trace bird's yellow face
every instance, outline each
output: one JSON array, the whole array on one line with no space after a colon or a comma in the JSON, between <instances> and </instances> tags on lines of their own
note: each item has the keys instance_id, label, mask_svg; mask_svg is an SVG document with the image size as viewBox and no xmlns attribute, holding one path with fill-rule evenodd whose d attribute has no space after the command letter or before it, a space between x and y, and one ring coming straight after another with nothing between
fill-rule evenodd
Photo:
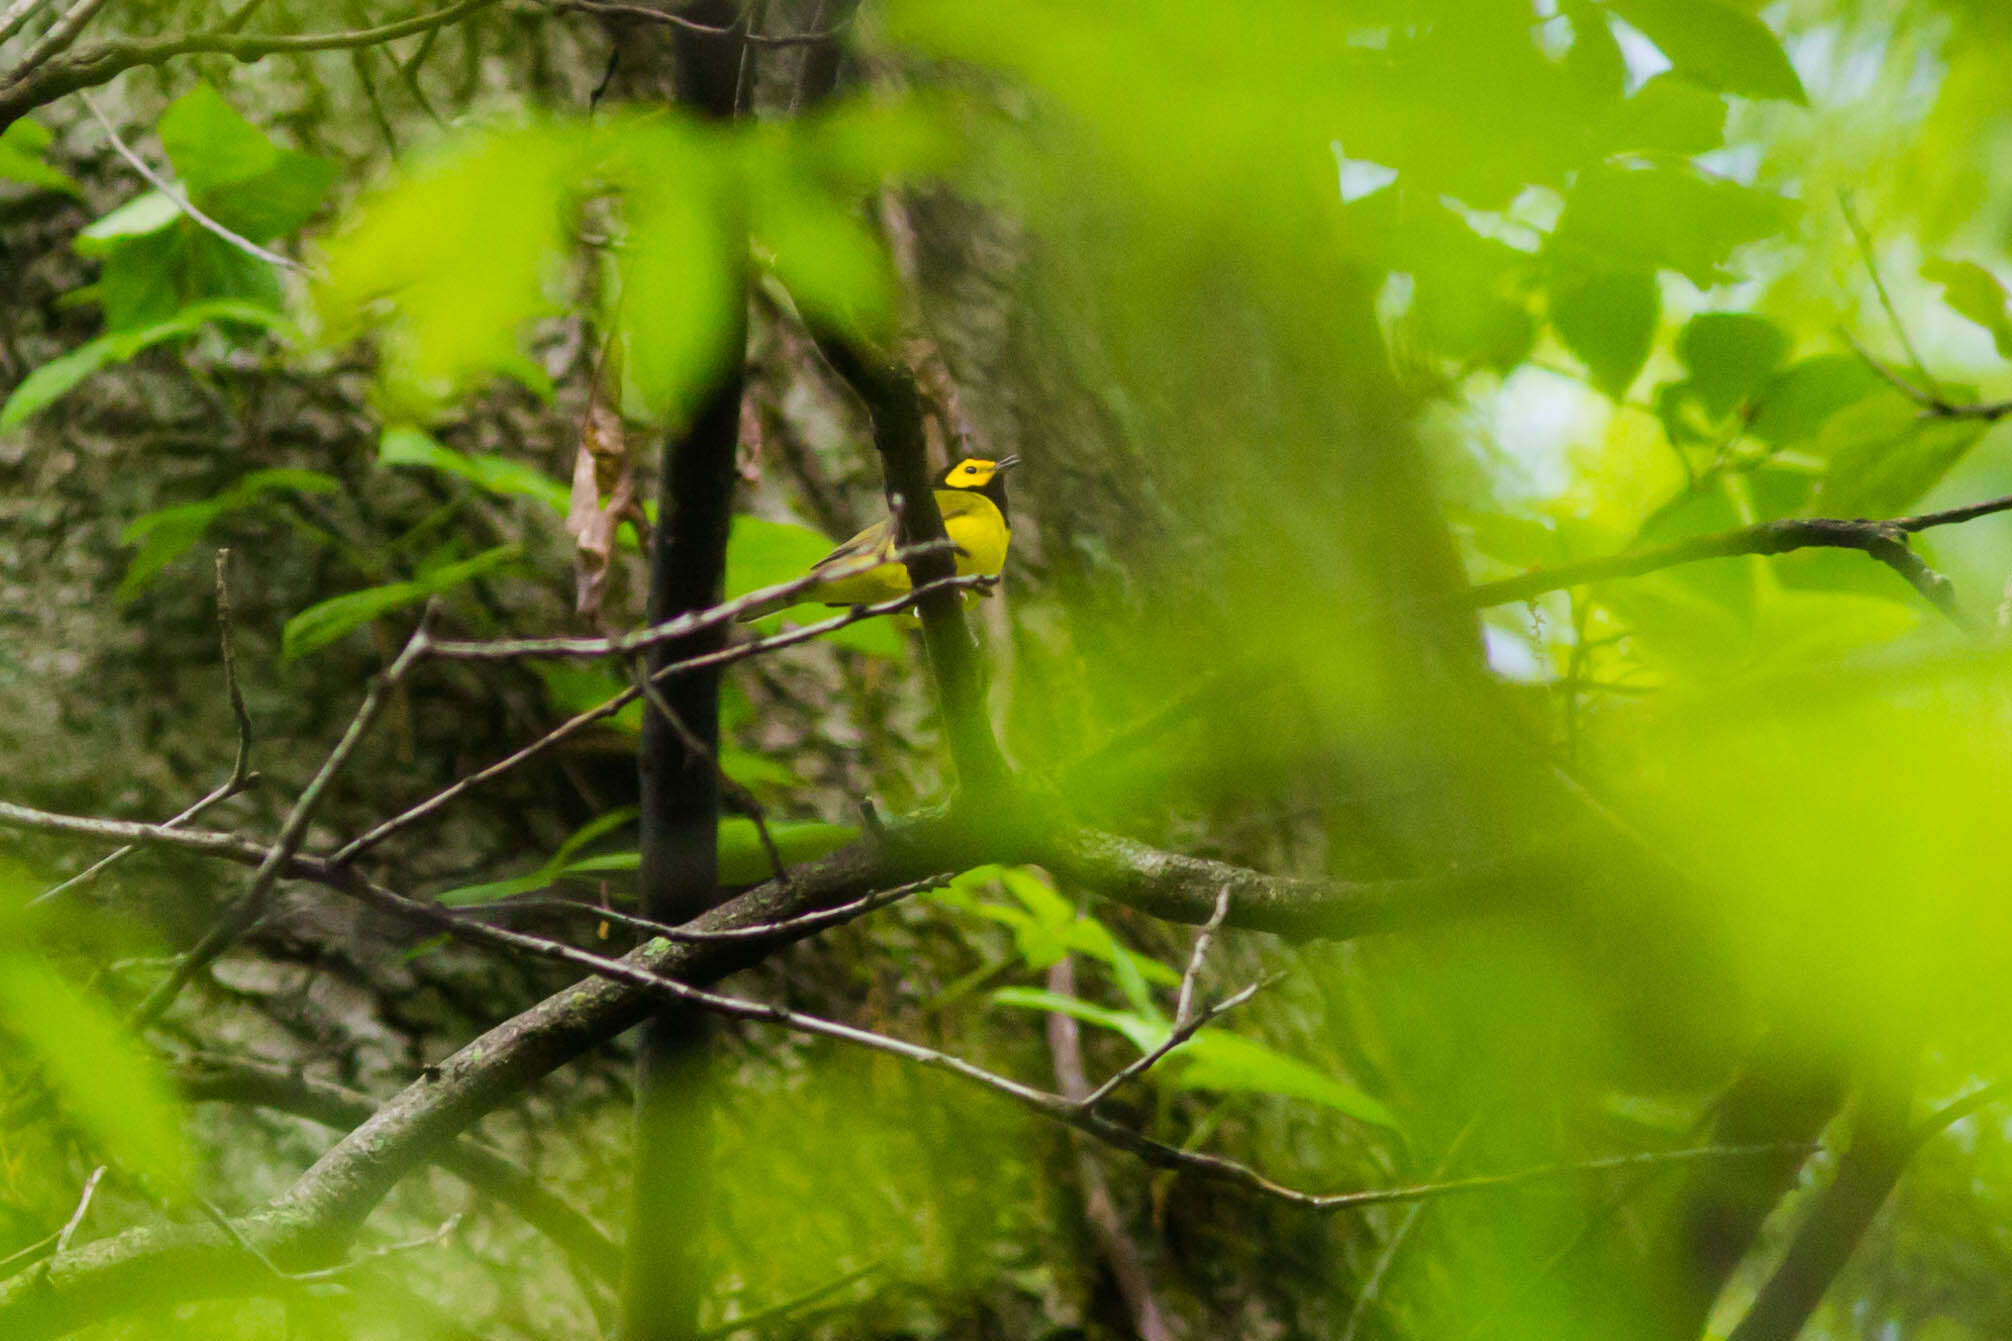
<instances>
[{"instance_id":1,"label":"bird's yellow face","mask_svg":"<svg viewBox=\"0 0 2012 1341\"><path fill-rule=\"evenodd\" d=\"M1009 456L996 460L977 458L966 458L950 467L944 474L941 481L943 487L964 489L983 490L997 478L1018 464L1018 456Z\"/></svg>"}]
</instances>

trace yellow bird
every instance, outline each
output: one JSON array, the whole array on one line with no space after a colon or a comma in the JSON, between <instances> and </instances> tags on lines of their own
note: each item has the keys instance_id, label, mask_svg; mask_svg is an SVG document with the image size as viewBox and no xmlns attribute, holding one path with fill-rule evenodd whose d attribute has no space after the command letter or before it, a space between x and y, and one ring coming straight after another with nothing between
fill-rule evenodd
<instances>
[{"instance_id":1,"label":"yellow bird","mask_svg":"<svg viewBox=\"0 0 2012 1341\"><path fill-rule=\"evenodd\" d=\"M958 575L997 575L1003 567L1011 538L1005 475L1020 462L1015 454L998 459L965 458L943 471L933 492L952 545ZM821 603L832 606L871 604L907 594L912 588L906 565L892 558L897 548L892 518L885 518L863 530L814 565L810 572L853 566L872 555L883 559L879 566L810 587L794 597L778 598L739 614L741 622L755 620L798 603Z\"/></svg>"}]
</instances>

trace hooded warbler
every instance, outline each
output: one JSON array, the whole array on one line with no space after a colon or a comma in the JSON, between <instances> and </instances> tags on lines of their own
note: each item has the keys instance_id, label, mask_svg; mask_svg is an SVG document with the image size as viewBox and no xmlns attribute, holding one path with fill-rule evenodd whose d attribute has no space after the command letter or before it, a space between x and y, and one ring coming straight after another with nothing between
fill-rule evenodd
<instances>
[{"instance_id":1,"label":"hooded warbler","mask_svg":"<svg viewBox=\"0 0 2012 1341\"><path fill-rule=\"evenodd\" d=\"M948 536L953 545L956 571L959 576L999 574L1011 542L1005 475L1020 462L1015 454L998 459L966 458L950 466L938 478L933 492ZM854 565L871 555L884 560L878 566L808 588L793 597L778 598L739 614L740 621L751 621L798 603L821 603L833 606L869 604L901 596L913 589L905 564L893 558L897 547L892 518L884 518L855 535L813 566L809 573Z\"/></svg>"}]
</instances>

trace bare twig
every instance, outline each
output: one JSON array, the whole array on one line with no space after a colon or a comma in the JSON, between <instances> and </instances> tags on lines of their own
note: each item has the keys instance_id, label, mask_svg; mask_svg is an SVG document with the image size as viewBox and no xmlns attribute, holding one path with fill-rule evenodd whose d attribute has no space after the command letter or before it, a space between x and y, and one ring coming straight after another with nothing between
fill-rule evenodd
<instances>
[{"instance_id":1,"label":"bare twig","mask_svg":"<svg viewBox=\"0 0 2012 1341\"><path fill-rule=\"evenodd\" d=\"M19 72L33 69L69 47L83 28L105 4L107 0L79 0L56 21L16 67L16 78Z\"/></svg>"},{"instance_id":2,"label":"bare twig","mask_svg":"<svg viewBox=\"0 0 2012 1341\"><path fill-rule=\"evenodd\" d=\"M740 1316L698 1333L699 1341L714 1341L782 1319L796 1313L881 1269L882 1263L876 1259L790 1298Z\"/></svg>"},{"instance_id":3,"label":"bare twig","mask_svg":"<svg viewBox=\"0 0 2012 1341\"><path fill-rule=\"evenodd\" d=\"M59 1255L66 1251L73 1237L82 1224L101 1180L107 1171L106 1166L100 1165L95 1168L85 1182L75 1209L56 1237L54 1255Z\"/></svg>"},{"instance_id":4,"label":"bare twig","mask_svg":"<svg viewBox=\"0 0 2012 1341\"><path fill-rule=\"evenodd\" d=\"M332 780L347 761L410 670L426 653L429 643L429 627L437 607L431 601L405 647L384 673L374 677L363 701L345 732L296 802L254 874L247 892L180 961L175 969L135 1009L130 1020L134 1028L142 1028L158 1019L186 983L215 960L265 913L273 887L305 839L307 826Z\"/></svg>"},{"instance_id":5,"label":"bare twig","mask_svg":"<svg viewBox=\"0 0 2012 1341\"><path fill-rule=\"evenodd\" d=\"M1925 1118L1915 1126L1911 1135L1912 1142L1918 1146L1987 1106L2000 1102L2012 1094L2012 1082L2001 1081L1985 1085L1951 1102Z\"/></svg>"},{"instance_id":6,"label":"bare twig","mask_svg":"<svg viewBox=\"0 0 2012 1341\"><path fill-rule=\"evenodd\" d=\"M1230 1185L1309 1210L1331 1211L1478 1191L1594 1171L1711 1159L1732 1159L1784 1152L1780 1142L1750 1147L1721 1146L1637 1153L1415 1185L1324 1194L1289 1187L1236 1160L1163 1143L1097 1114L1087 1106L990 1071L954 1054L773 1004L727 996L658 974L630 959L612 959L559 942L462 919L439 907L414 901L345 870L339 877L341 890L373 909L484 947L562 963L666 999L746 1022L770 1024L887 1054L979 1084L1037 1114L1073 1128L1155 1165Z\"/></svg>"},{"instance_id":7,"label":"bare twig","mask_svg":"<svg viewBox=\"0 0 2012 1341\"><path fill-rule=\"evenodd\" d=\"M516 911L564 911L600 919L636 932L681 943L696 943L779 939L845 922L925 891L946 885L955 873L945 872L866 895L859 899L789 919L729 928L704 930L668 925L597 905L561 898L512 900L483 905L468 905L456 910L464 916Z\"/></svg>"},{"instance_id":8,"label":"bare twig","mask_svg":"<svg viewBox=\"0 0 2012 1341\"><path fill-rule=\"evenodd\" d=\"M612 1284L620 1278L620 1248L587 1217L542 1183L534 1173L500 1151L468 1136L442 1146L432 1157L439 1166L497 1203L509 1207L566 1253L582 1279ZM349 1130L363 1123L376 1111L379 1102L368 1094L303 1075L296 1068L200 1052L181 1059L173 1072L177 1088L186 1101L254 1105L292 1114L337 1130Z\"/></svg>"},{"instance_id":9,"label":"bare twig","mask_svg":"<svg viewBox=\"0 0 2012 1341\"><path fill-rule=\"evenodd\" d=\"M232 611L228 579L230 548L217 549L215 556L215 590L220 648L226 683L226 690L237 730L237 750L230 779L241 786L249 776L249 765L252 740L252 725L238 678L234 646Z\"/></svg>"},{"instance_id":10,"label":"bare twig","mask_svg":"<svg viewBox=\"0 0 2012 1341\"><path fill-rule=\"evenodd\" d=\"M1189 962L1183 974L1178 990L1175 1020L1176 1027L1186 1024L1193 1018L1195 989L1209 949L1215 936L1223 926L1229 911L1232 891L1226 886L1219 891L1211 916L1198 932L1192 948Z\"/></svg>"},{"instance_id":11,"label":"bare twig","mask_svg":"<svg viewBox=\"0 0 2012 1341\"><path fill-rule=\"evenodd\" d=\"M1532 570L1516 577L1476 584L1456 598L1467 606L1478 608L1527 601L1545 593L1618 578L1631 577L1701 560L1742 555L1774 555L1807 548L1857 549L1900 574L1927 600L1960 626L1968 623L1954 600L1953 586L1908 547L1906 535L2012 508L2012 496L1945 512L1883 521L1816 518L1784 518L1734 530L1695 537L1656 548Z\"/></svg>"},{"instance_id":12,"label":"bare twig","mask_svg":"<svg viewBox=\"0 0 2012 1341\"><path fill-rule=\"evenodd\" d=\"M89 93L80 91L79 96L104 130L116 150L142 177L195 223L236 248L262 261L284 268L298 271L305 269L300 263L260 245L222 224L193 204L186 193L147 164L119 135L116 129Z\"/></svg>"},{"instance_id":13,"label":"bare twig","mask_svg":"<svg viewBox=\"0 0 2012 1341\"><path fill-rule=\"evenodd\" d=\"M769 827L765 810L749 789L728 775L716 752L694 733L647 674L644 666L639 661L634 667L636 683L650 705L668 724L687 753L703 761L714 773L722 793L754 824L758 839L770 863L772 876L787 888L789 881L786 864Z\"/></svg>"},{"instance_id":14,"label":"bare twig","mask_svg":"<svg viewBox=\"0 0 2012 1341\"><path fill-rule=\"evenodd\" d=\"M0 128L39 106L76 91L101 85L138 66L157 65L184 54L223 54L241 61L254 61L271 54L298 54L372 46L413 34L431 31L495 4L498 0L461 0L442 9L365 29L311 34L244 34L228 31L187 34L145 41L123 40L104 43L56 61L31 56L19 63L0 86Z\"/></svg>"},{"instance_id":15,"label":"bare twig","mask_svg":"<svg viewBox=\"0 0 2012 1341\"><path fill-rule=\"evenodd\" d=\"M1353 1341L1370 1310L1377 1302L1384 1282L1400 1251L1421 1218L1429 1202L1422 1199L1411 1204L1383 1246L1370 1272L1357 1291L1337 1341ZM1443 1178L1479 1125L1478 1117L1469 1119L1449 1143L1438 1161L1433 1174L1434 1179Z\"/></svg>"},{"instance_id":16,"label":"bare twig","mask_svg":"<svg viewBox=\"0 0 2012 1341\"><path fill-rule=\"evenodd\" d=\"M4 1278L11 1267L44 1259L52 1260L67 1250L71 1241L84 1219L99 1184L107 1170L105 1166L98 1166L88 1177L82 1188L79 1199L71 1215L59 1230L29 1244L0 1260L0 1278ZM45 1260L40 1275L46 1278L49 1263Z\"/></svg>"},{"instance_id":17,"label":"bare twig","mask_svg":"<svg viewBox=\"0 0 2012 1341\"><path fill-rule=\"evenodd\" d=\"M228 547L216 552L216 591L219 632L227 694L237 727L237 748L231 772L225 782L169 820L162 826L171 828L199 817L211 807L256 785L260 777L250 770L251 725L236 672L231 610L227 582ZM89 867L30 900L29 907L40 905L87 883L137 849L130 845L120 848Z\"/></svg>"},{"instance_id":18,"label":"bare twig","mask_svg":"<svg viewBox=\"0 0 2012 1341\"><path fill-rule=\"evenodd\" d=\"M333 1279L371 1265L386 1258L436 1245L446 1239L459 1227L462 1217L458 1213L451 1216L430 1234L372 1249L354 1258L331 1267L308 1271L289 1273L288 1279L298 1282L312 1282Z\"/></svg>"},{"instance_id":19,"label":"bare twig","mask_svg":"<svg viewBox=\"0 0 2012 1341\"><path fill-rule=\"evenodd\" d=\"M1870 237L1859 219L1847 193L1841 190L1838 196L1841 213L1859 251L1881 305L1921 384L1937 403L1946 403L1946 397L1919 355L1900 317L1881 276Z\"/></svg>"},{"instance_id":20,"label":"bare twig","mask_svg":"<svg viewBox=\"0 0 2012 1341\"><path fill-rule=\"evenodd\" d=\"M474 787L507 773L598 720L614 715L641 697L641 688L632 686L561 724L545 736L500 761L462 779L398 815L384 821L338 850L330 860L346 864L398 831L434 813ZM855 623L908 609L938 588L969 589L986 587L993 579L954 576L877 604L851 607L839 615L764 638L661 667L652 678L657 682L702 665L727 664L802 643ZM430 651L437 656L442 646L490 648L497 644L433 644ZM766 599L766 592L755 592L740 600Z\"/></svg>"},{"instance_id":21,"label":"bare twig","mask_svg":"<svg viewBox=\"0 0 2012 1341\"><path fill-rule=\"evenodd\" d=\"M1847 330L1839 328L1837 332L1863 363L1883 380L1921 408L1921 419L1975 419L1990 423L2012 413L2012 400L1962 403L1949 401L1941 394L1918 387L1870 352Z\"/></svg>"},{"instance_id":22,"label":"bare twig","mask_svg":"<svg viewBox=\"0 0 2012 1341\"><path fill-rule=\"evenodd\" d=\"M1096 1234L1141 1341L1171 1341L1172 1336L1152 1285L1143 1254L1126 1226L1111 1195L1107 1178L1084 1137L1072 1132L1084 1213ZM1047 1014L1047 1035L1059 1092L1079 1104L1089 1091L1082 1053L1080 1024L1070 1015L1057 1011ZM1075 996L1077 988L1072 958L1064 954L1048 971L1047 988L1060 996Z\"/></svg>"},{"instance_id":23,"label":"bare twig","mask_svg":"<svg viewBox=\"0 0 2012 1341\"><path fill-rule=\"evenodd\" d=\"M1081 1106L1086 1109L1093 1108L1122 1086L1143 1075L1192 1038L1215 1019L1249 1001L1260 992L1282 980L1283 975L1274 975L1249 984L1220 1002L1204 1008L1176 1023L1162 1041L1107 1079L1082 1099Z\"/></svg>"},{"instance_id":24,"label":"bare twig","mask_svg":"<svg viewBox=\"0 0 2012 1341\"><path fill-rule=\"evenodd\" d=\"M843 25L822 31L788 34L766 34L753 31L745 13L735 24L725 27L704 23L680 13L610 0L546 0L547 6L557 12L575 12L637 19L676 27L701 35L717 37L739 36L749 46L788 47L820 44L842 34Z\"/></svg>"}]
</instances>

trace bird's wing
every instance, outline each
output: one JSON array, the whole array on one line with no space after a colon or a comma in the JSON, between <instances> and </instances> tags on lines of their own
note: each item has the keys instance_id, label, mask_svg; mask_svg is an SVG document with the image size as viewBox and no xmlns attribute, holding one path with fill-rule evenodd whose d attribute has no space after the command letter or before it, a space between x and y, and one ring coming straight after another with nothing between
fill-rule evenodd
<instances>
[{"instance_id":1,"label":"bird's wing","mask_svg":"<svg viewBox=\"0 0 2012 1341\"><path fill-rule=\"evenodd\" d=\"M865 528L813 565L813 571L851 562L870 556L877 556L883 559L891 558L894 550L892 528L888 519L884 519Z\"/></svg>"}]
</instances>

